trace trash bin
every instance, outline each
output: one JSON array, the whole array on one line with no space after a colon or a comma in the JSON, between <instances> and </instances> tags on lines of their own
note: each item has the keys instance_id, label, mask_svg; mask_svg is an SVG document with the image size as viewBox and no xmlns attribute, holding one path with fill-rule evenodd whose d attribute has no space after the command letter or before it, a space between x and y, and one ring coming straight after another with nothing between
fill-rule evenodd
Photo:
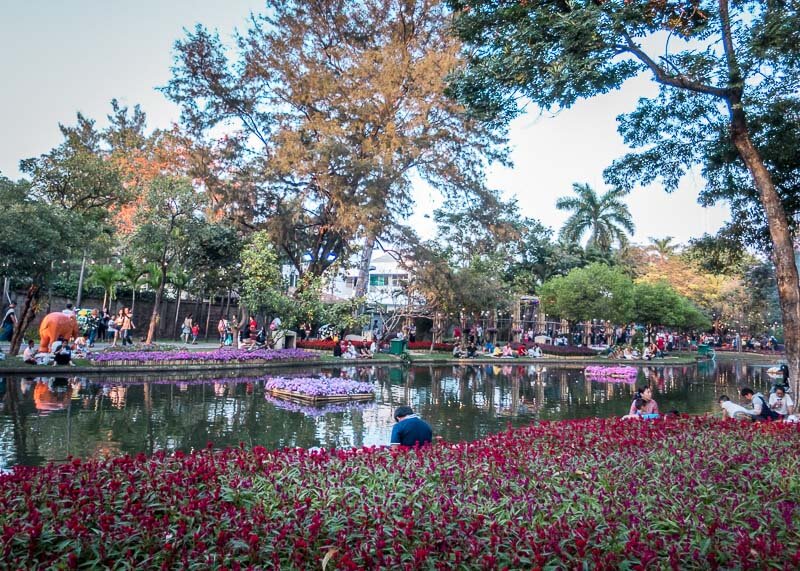
<instances>
[{"instance_id":1,"label":"trash bin","mask_svg":"<svg viewBox=\"0 0 800 571\"><path fill-rule=\"evenodd\" d=\"M390 354L395 355L402 355L405 350L405 345L406 343L404 339L392 339L390 342Z\"/></svg>"},{"instance_id":2,"label":"trash bin","mask_svg":"<svg viewBox=\"0 0 800 571\"><path fill-rule=\"evenodd\" d=\"M711 358L711 359L715 358L715 351L710 345L706 344L699 344L698 347L698 356L701 357Z\"/></svg>"}]
</instances>

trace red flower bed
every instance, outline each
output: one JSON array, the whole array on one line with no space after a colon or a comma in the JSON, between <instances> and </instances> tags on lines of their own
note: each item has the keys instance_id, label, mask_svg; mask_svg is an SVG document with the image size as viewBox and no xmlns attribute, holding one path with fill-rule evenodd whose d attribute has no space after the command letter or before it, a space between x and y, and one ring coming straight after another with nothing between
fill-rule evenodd
<instances>
[{"instance_id":1,"label":"red flower bed","mask_svg":"<svg viewBox=\"0 0 800 571\"><path fill-rule=\"evenodd\" d=\"M512 348L516 351L520 345L525 345L528 349L537 346L542 350L543 354L548 355L568 357L569 356L597 356L598 352L587 347L569 346L560 346L548 344L530 343L512 343Z\"/></svg>"},{"instance_id":2,"label":"red flower bed","mask_svg":"<svg viewBox=\"0 0 800 571\"><path fill-rule=\"evenodd\" d=\"M416 341L414 342L409 342L407 347L411 350L430 350L431 345L431 341ZM448 351L452 352L455 345L450 343L434 343L434 351Z\"/></svg>"},{"instance_id":3,"label":"red flower bed","mask_svg":"<svg viewBox=\"0 0 800 571\"><path fill-rule=\"evenodd\" d=\"M297 341L296 346L299 349L326 350L331 352L334 347L335 343L332 339L328 339L324 340L309 340ZM364 346L369 347L371 342L359 341L348 341L351 343L357 348Z\"/></svg>"},{"instance_id":4,"label":"red flower bed","mask_svg":"<svg viewBox=\"0 0 800 571\"><path fill-rule=\"evenodd\" d=\"M95 461L74 460L64 465L35 468L20 467L0 477L0 553L3 567L15 569L99 567L134 568L320 569L325 560L329 569L518 569L551 568L796 569L800 564L800 473L796 466L800 437L799 427L784 423L756 424L698 418L649 422L589 419L580 421L543 423L498 434L480 441L407 450L376 448L325 451L240 449Z\"/></svg>"}]
</instances>

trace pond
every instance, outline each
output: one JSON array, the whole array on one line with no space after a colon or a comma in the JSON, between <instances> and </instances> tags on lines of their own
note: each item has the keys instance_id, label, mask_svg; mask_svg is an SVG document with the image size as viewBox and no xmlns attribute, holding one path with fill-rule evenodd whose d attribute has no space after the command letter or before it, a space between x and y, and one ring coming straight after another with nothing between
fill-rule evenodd
<instances>
[{"instance_id":1,"label":"pond","mask_svg":"<svg viewBox=\"0 0 800 571\"><path fill-rule=\"evenodd\" d=\"M306 368L301 375L346 376L375 383L375 403L318 407L300 406L271 398L264 390L265 376L224 377L225 373L209 376L36 377L8 377L0 380L0 470L16 465L41 465L50 461L61 462L72 456L82 458L203 448L260 445L268 448L293 447L343 447L387 444L394 422L391 412L401 404L410 404L432 425L435 434L447 441L473 440L506 428L541 420L618 416L627 413L635 385L621 382L598 382L585 379L582 366L518 365L477 365L471 366L419 366L406 369L388 367ZM738 388L746 385L764 391L772 384L764 364L710 361L696 365L639 367L638 382L654 385L656 399L662 412L674 409L694 415L718 410L716 399L725 393L735 400ZM300 375L300 369L272 370L269 375Z\"/></svg>"}]
</instances>

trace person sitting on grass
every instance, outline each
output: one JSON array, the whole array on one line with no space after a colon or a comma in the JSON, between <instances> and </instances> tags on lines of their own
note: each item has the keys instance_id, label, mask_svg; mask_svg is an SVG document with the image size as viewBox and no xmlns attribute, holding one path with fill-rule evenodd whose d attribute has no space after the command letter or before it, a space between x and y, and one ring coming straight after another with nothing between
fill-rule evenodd
<instances>
[{"instance_id":1,"label":"person sitting on grass","mask_svg":"<svg viewBox=\"0 0 800 571\"><path fill-rule=\"evenodd\" d=\"M467 347L467 357L470 358L475 358L477 355L477 348L474 342L470 342L468 346Z\"/></svg>"},{"instance_id":2,"label":"person sitting on grass","mask_svg":"<svg viewBox=\"0 0 800 571\"><path fill-rule=\"evenodd\" d=\"M775 388L775 392L770 395L769 400L769 405L770 409L780 415L781 419L784 420L794 412L794 403L791 396L787 395L784 385L780 385Z\"/></svg>"},{"instance_id":3,"label":"person sitting on grass","mask_svg":"<svg viewBox=\"0 0 800 571\"><path fill-rule=\"evenodd\" d=\"M344 353L343 357L347 359L354 359L358 358L358 354L352 342L348 341L345 353Z\"/></svg>"},{"instance_id":4,"label":"person sitting on grass","mask_svg":"<svg viewBox=\"0 0 800 571\"><path fill-rule=\"evenodd\" d=\"M459 344L456 344L453 349L452 354L453 358L458 359L462 358L463 354L463 353Z\"/></svg>"},{"instance_id":5,"label":"person sitting on grass","mask_svg":"<svg viewBox=\"0 0 800 571\"><path fill-rule=\"evenodd\" d=\"M368 347L364 344L362 344L358 351L360 359L361 358L365 358L367 359L372 358L373 354Z\"/></svg>"},{"instance_id":6,"label":"person sitting on grass","mask_svg":"<svg viewBox=\"0 0 800 571\"><path fill-rule=\"evenodd\" d=\"M37 364L35 356L36 356L37 352L35 348L33 340L29 340L26 348L23 353L23 361L27 364L35 365Z\"/></svg>"},{"instance_id":7,"label":"person sitting on grass","mask_svg":"<svg viewBox=\"0 0 800 571\"><path fill-rule=\"evenodd\" d=\"M333 356L338 358L343 356L342 344L337 340L334 340L333 351Z\"/></svg>"},{"instance_id":8,"label":"person sitting on grass","mask_svg":"<svg viewBox=\"0 0 800 571\"><path fill-rule=\"evenodd\" d=\"M517 353L519 357L526 357L528 356L528 352L525 345L521 343L517 350Z\"/></svg>"},{"instance_id":9,"label":"person sitting on grass","mask_svg":"<svg viewBox=\"0 0 800 571\"><path fill-rule=\"evenodd\" d=\"M514 354L513 350L510 345L511 344L507 344L503 347L502 352L502 357L505 358L514 358Z\"/></svg>"},{"instance_id":10,"label":"person sitting on grass","mask_svg":"<svg viewBox=\"0 0 800 571\"><path fill-rule=\"evenodd\" d=\"M741 396L753 405L752 413L756 420L765 421L780 420L781 416L776 412L770 409L768 403L764 397L760 392L754 392L750 387L745 387L740 392Z\"/></svg>"},{"instance_id":11,"label":"person sitting on grass","mask_svg":"<svg viewBox=\"0 0 800 571\"><path fill-rule=\"evenodd\" d=\"M69 345L63 337L59 337L57 341L58 346L53 350L54 358L54 365L65 366L63 365L76 366L72 361L72 351Z\"/></svg>"},{"instance_id":12,"label":"person sitting on grass","mask_svg":"<svg viewBox=\"0 0 800 571\"><path fill-rule=\"evenodd\" d=\"M256 344L256 340L252 338L250 333L251 331L249 325L245 324L239 331L239 348L249 350L254 348Z\"/></svg>"},{"instance_id":13,"label":"person sitting on grass","mask_svg":"<svg viewBox=\"0 0 800 571\"><path fill-rule=\"evenodd\" d=\"M751 421L754 420L753 411L731 401L727 395L721 395L718 401L723 413L723 418L729 418L739 420L747 420Z\"/></svg>"},{"instance_id":14,"label":"person sitting on grass","mask_svg":"<svg viewBox=\"0 0 800 571\"><path fill-rule=\"evenodd\" d=\"M494 352L495 348L494 344L490 341L487 341L485 345L485 351L486 355L491 356Z\"/></svg>"}]
</instances>

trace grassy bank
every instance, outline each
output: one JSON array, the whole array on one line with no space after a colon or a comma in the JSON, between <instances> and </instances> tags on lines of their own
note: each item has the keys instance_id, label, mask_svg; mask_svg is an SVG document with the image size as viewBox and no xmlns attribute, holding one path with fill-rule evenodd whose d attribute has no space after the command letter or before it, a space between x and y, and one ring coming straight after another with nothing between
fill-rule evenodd
<instances>
[{"instance_id":1,"label":"grassy bank","mask_svg":"<svg viewBox=\"0 0 800 571\"><path fill-rule=\"evenodd\" d=\"M0 551L8 568L76 567L147 568L417 569L586 568L797 568L800 563L800 473L797 469L798 426L775 424L765 425L697 418L654 422L591 420L545 423L509 431L472 443L442 444L419 450L360 449L328 451L238 449L96 461L75 460L67 465L17 469L0 477Z\"/></svg>"}]
</instances>

